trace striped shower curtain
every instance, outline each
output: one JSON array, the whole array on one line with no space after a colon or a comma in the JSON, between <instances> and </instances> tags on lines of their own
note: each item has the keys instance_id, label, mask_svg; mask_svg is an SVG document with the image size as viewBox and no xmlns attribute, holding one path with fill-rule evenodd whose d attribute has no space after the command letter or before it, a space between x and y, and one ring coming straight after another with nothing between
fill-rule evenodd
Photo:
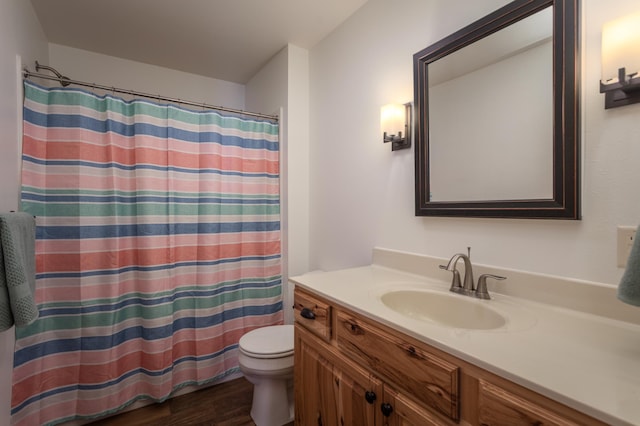
<instances>
[{"instance_id":1,"label":"striped shower curtain","mask_svg":"<svg viewBox=\"0 0 640 426\"><path fill-rule=\"evenodd\" d=\"M89 419L112 413L140 399L163 400L185 385L214 383L237 371L237 342L242 334L256 327L282 323L278 124L267 120L246 119L207 110L197 111L140 100L129 101L70 88L45 88L25 81L22 187L22 209L36 216L36 299L41 316L32 326L17 330L12 399L12 425L54 424L75 419Z\"/></svg>"}]
</instances>

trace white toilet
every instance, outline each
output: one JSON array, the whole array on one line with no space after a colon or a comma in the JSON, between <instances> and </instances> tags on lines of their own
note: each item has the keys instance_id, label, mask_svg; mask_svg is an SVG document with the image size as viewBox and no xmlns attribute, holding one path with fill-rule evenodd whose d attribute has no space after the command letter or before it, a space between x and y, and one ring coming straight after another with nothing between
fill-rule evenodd
<instances>
[{"instance_id":1,"label":"white toilet","mask_svg":"<svg viewBox=\"0 0 640 426\"><path fill-rule=\"evenodd\" d=\"M239 366L246 379L254 385L254 389L251 416L257 426L281 426L292 421L294 413L293 392L294 336L294 325L278 325L264 327L253 330L242 336L239 341Z\"/></svg>"}]
</instances>

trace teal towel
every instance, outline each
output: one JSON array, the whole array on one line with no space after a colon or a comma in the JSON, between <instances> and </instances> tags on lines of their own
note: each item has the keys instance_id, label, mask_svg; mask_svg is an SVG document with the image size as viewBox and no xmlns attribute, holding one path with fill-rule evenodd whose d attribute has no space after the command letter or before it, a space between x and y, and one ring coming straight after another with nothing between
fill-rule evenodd
<instances>
[{"instance_id":1,"label":"teal towel","mask_svg":"<svg viewBox=\"0 0 640 426\"><path fill-rule=\"evenodd\" d=\"M627 263L626 268L618 288L617 297L622 301L629 304L640 306L640 227L639 225Z\"/></svg>"},{"instance_id":2,"label":"teal towel","mask_svg":"<svg viewBox=\"0 0 640 426\"><path fill-rule=\"evenodd\" d=\"M35 302L35 218L31 215L19 212L15 213L0 214L0 331L5 331L13 325L20 326L27 326L38 318L38 312Z\"/></svg>"}]
</instances>

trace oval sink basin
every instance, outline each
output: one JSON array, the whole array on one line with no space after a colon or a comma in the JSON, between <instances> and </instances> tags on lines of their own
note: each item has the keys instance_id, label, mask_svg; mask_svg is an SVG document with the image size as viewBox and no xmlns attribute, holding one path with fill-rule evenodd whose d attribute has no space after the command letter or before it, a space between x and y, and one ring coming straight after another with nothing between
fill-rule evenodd
<instances>
[{"instance_id":1,"label":"oval sink basin","mask_svg":"<svg viewBox=\"0 0 640 426\"><path fill-rule=\"evenodd\" d=\"M505 325L507 321L505 317L485 305L492 302L481 301L467 296L448 293L419 290L396 290L385 293L380 297L383 304L395 311L410 318L438 323L449 327L469 329L486 330L499 328Z\"/></svg>"}]
</instances>

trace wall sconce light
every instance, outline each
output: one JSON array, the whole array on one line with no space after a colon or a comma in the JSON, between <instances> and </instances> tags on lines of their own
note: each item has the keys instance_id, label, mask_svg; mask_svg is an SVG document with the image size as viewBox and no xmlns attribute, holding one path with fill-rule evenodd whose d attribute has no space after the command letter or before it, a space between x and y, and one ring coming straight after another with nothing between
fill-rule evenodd
<instances>
[{"instance_id":1,"label":"wall sconce light","mask_svg":"<svg viewBox=\"0 0 640 426\"><path fill-rule=\"evenodd\" d=\"M392 104L386 105L381 108L381 129L383 133L383 143L391 142L392 146L392 151L409 148L411 147L411 120L412 114L411 107L411 103L407 103L403 105L399 104Z\"/></svg>"},{"instance_id":2,"label":"wall sconce light","mask_svg":"<svg viewBox=\"0 0 640 426\"><path fill-rule=\"evenodd\" d=\"M640 14L635 14L604 24L602 32L602 78L600 82L600 92L605 94L605 109L608 109L640 102Z\"/></svg>"}]
</instances>

